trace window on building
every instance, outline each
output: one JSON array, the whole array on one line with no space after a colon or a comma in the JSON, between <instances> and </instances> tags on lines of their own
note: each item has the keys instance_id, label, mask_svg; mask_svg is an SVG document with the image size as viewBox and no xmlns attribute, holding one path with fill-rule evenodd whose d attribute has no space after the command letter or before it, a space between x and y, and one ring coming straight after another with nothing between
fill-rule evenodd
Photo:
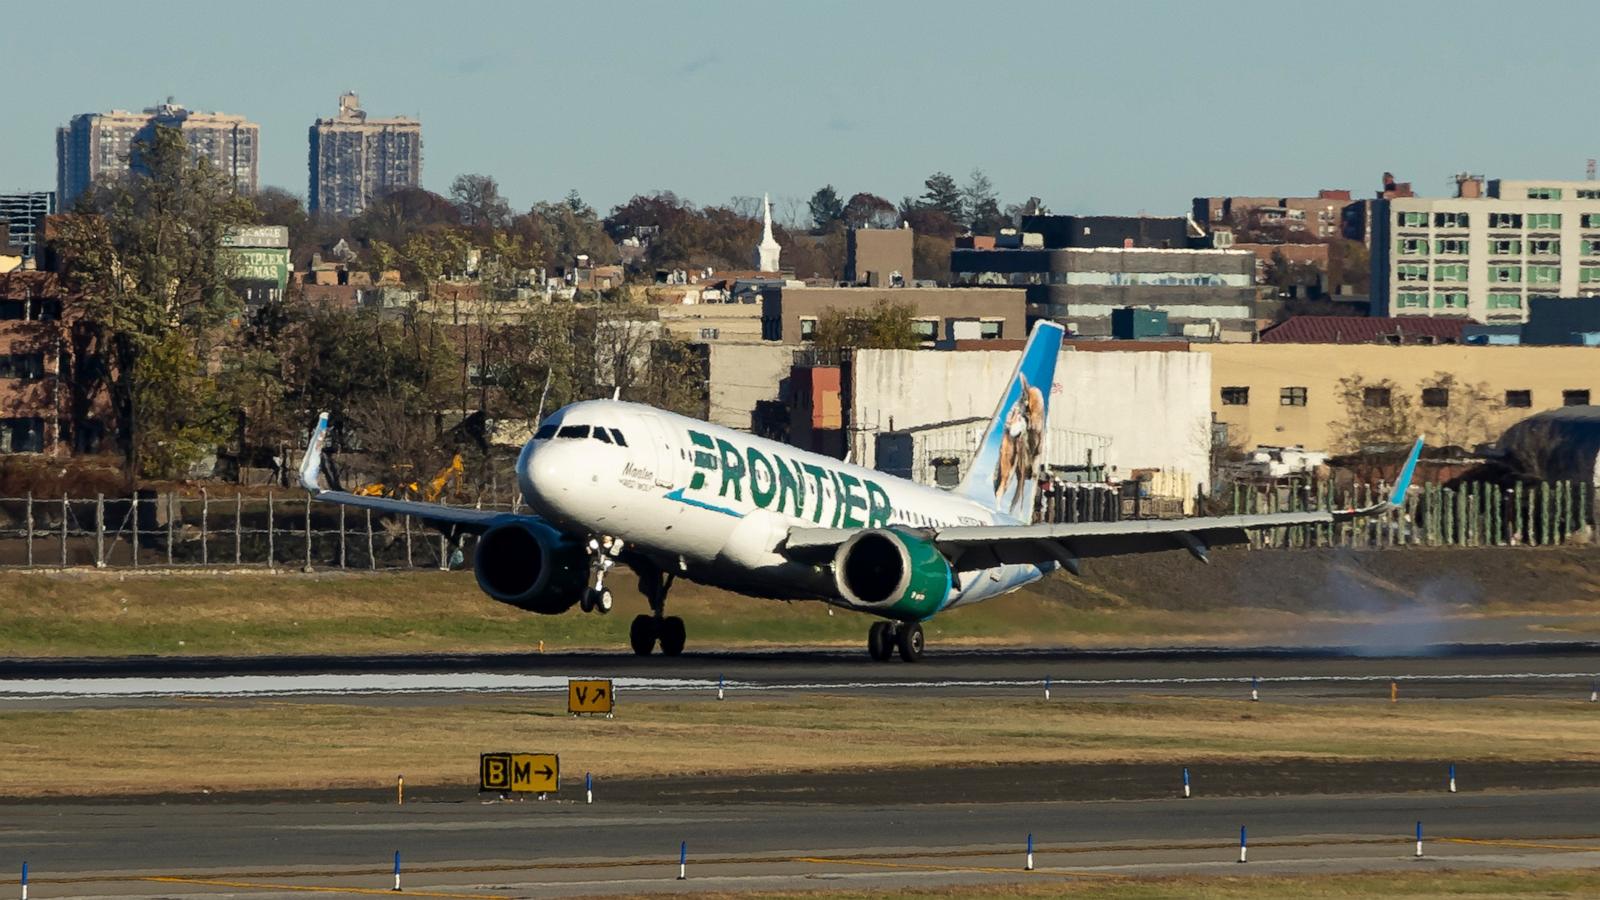
<instances>
[{"instance_id":1,"label":"window on building","mask_svg":"<svg viewBox=\"0 0 1600 900\"><path fill-rule=\"evenodd\" d=\"M1427 264L1401 264L1396 267L1396 279L1401 282L1428 281L1429 270Z\"/></svg>"},{"instance_id":2,"label":"window on building","mask_svg":"<svg viewBox=\"0 0 1600 900\"><path fill-rule=\"evenodd\" d=\"M1593 200L1600 199L1600 190L1594 189L1576 189L1575 194L1577 199Z\"/></svg>"},{"instance_id":3,"label":"window on building","mask_svg":"<svg viewBox=\"0 0 1600 900\"><path fill-rule=\"evenodd\" d=\"M799 320L800 336L801 341L810 341L815 340L815 335L817 319L813 317L803 317Z\"/></svg>"},{"instance_id":4,"label":"window on building","mask_svg":"<svg viewBox=\"0 0 1600 900\"><path fill-rule=\"evenodd\" d=\"M713 327L701 328L699 333L702 340L714 340L718 339L720 333L719 328Z\"/></svg>"},{"instance_id":5,"label":"window on building","mask_svg":"<svg viewBox=\"0 0 1600 900\"><path fill-rule=\"evenodd\" d=\"M1302 407L1306 406L1307 396L1307 387L1283 387L1280 391L1280 406L1295 406Z\"/></svg>"},{"instance_id":6,"label":"window on building","mask_svg":"<svg viewBox=\"0 0 1600 900\"><path fill-rule=\"evenodd\" d=\"M1581 226L1584 228L1600 228L1600 213L1590 213L1588 214L1583 214L1581 220Z\"/></svg>"},{"instance_id":7,"label":"window on building","mask_svg":"<svg viewBox=\"0 0 1600 900\"><path fill-rule=\"evenodd\" d=\"M1516 213L1495 212L1489 214L1489 227L1495 229L1520 229L1522 225L1522 214Z\"/></svg>"},{"instance_id":8,"label":"window on building","mask_svg":"<svg viewBox=\"0 0 1600 900\"><path fill-rule=\"evenodd\" d=\"M1468 228L1468 212L1439 212L1434 215L1434 226L1445 228Z\"/></svg>"},{"instance_id":9,"label":"window on building","mask_svg":"<svg viewBox=\"0 0 1600 900\"><path fill-rule=\"evenodd\" d=\"M782 338L782 324L780 318L772 317L763 317L762 322L762 339L768 341L780 341Z\"/></svg>"},{"instance_id":10,"label":"window on building","mask_svg":"<svg viewBox=\"0 0 1600 900\"><path fill-rule=\"evenodd\" d=\"M44 376L44 357L42 353L13 353L0 355L0 378L18 379L25 381L38 380Z\"/></svg>"},{"instance_id":11,"label":"window on building","mask_svg":"<svg viewBox=\"0 0 1600 900\"><path fill-rule=\"evenodd\" d=\"M1221 401L1223 405L1248 405L1249 388L1245 386L1226 386L1221 388Z\"/></svg>"},{"instance_id":12,"label":"window on building","mask_svg":"<svg viewBox=\"0 0 1600 900\"><path fill-rule=\"evenodd\" d=\"M1386 387L1365 387L1363 391L1363 405L1370 408L1388 408L1391 404L1391 389Z\"/></svg>"},{"instance_id":13,"label":"window on building","mask_svg":"<svg viewBox=\"0 0 1600 900\"><path fill-rule=\"evenodd\" d=\"M1553 238L1535 238L1528 241L1528 252L1532 255L1560 255L1560 240Z\"/></svg>"},{"instance_id":14,"label":"window on building","mask_svg":"<svg viewBox=\"0 0 1600 900\"><path fill-rule=\"evenodd\" d=\"M1396 223L1398 227L1415 228L1423 228L1428 226L1428 214L1423 211L1397 211L1396 216Z\"/></svg>"},{"instance_id":15,"label":"window on building","mask_svg":"<svg viewBox=\"0 0 1600 900\"><path fill-rule=\"evenodd\" d=\"M1435 267L1434 280L1438 282L1466 282L1468 278L1468 266L1464 264L1443 264Z\"/></svg>"},{"instance_id":16,"label":"window on building","mask_svg":"<svg viewBox=\"0 0 1600 900\"><path fill-rule=\"evenodd\" d=\"M1425 292L1397 292L1396 297L1396 308L1427 308L1429 304L1429 295Z\"/></svg>"},{"instance_id":17,"label":"window on building","mask_svg":"<svg viewBox=\"0 0 1600 900\"><path fill-rule=\"evenodd\" d=\"M913 319L912 326L913 330L919 341L929 342L938 340L938 332L939 320L934 318Z\"/></svg>"},{"instance_id":18,"label":"window on building","mask_svg":"<svg viewBox=\"0 0 1600 900\"><path fill-rule=\"evenodd\" d=\"M37 453L44 451L44 420L40 417L0 418L0 453Z\"/></svg>"},{"instance_id":19,"label":"window on building","mask_svg":"<svg viewBox=\"0 0 1600 900\"><path fill-rule=\"evenodd\" d=\"M0 300L0 321L22 320L26 318L26 302L18 300Z\"/></svg>"},{"instance_id":20,"label":"window on building","mask_svg":"<svg viewBox=\"0 0 1600 900\"><path fill-rule=\"evenodd\" d=\"M1504 405L1509 408L1531 408L1531 390L1525 389L1512 389L1506 391Z\"/></svg>"},{"instance_id":21,"label":"window on building","mask_svg":"<svg viewBox=\"0 0 1600 900\"><path fill-rule=\"evenodd\" d=\"M1518 239L1497 238L1489 240L1489 252L1493 255L1505 256L1510 255L1520 255L1522 251L1522 241Z\"/></svg>"},{"instance_id":22,"label":"window on building","mask_svg":"<svg viewBox=\"0 0 1600 900\"><path fill-rule=\"evenodd\" d=\"M1465 255L1469 252L1467 239L1461 238L1447 238L1435 241L1435 253L1445 255Z\"/></svg>"},{"instance_id":23,"label":"window on building","mask_svg":"<svg viewBox=\"0 0 1600 900\"><path fill-rule=\"evenodd\" d=\"M987 319L980 322L980 338L988 340L999 340L1002 336L1004 320L989 320Z\"/></svg>"},{"instance_id":24,"label":"window on building","mask_svg":"<svg viewBox=\"0 0 1600 900\"><path fill-rule=\"evenodd\" d=\"M1449 389L1444 387L1429 387L1422 390L1422 405L1427 408L1444 408L1449 406Z\"/></svg>"},{"instance_id":25,"label":"window on building","mask_svg":"<svg viewBox=\"0 0 1600 900\"><path fill-rule=\"evenodd\" d=\"M1560 265L1529 265L1527 269L1527 281L1532 284L1558 284L1560 280Z\"/></svg>"},{"instance_id":26,"label":"window on building","mask_svg":"<svg viewBox=\"0 0 1600 900\"><path fill-rule=\"evenodd\" d=\"M1424 238L1401 237L1398 241L1398 254L1403 255L1428 255L1428 241Z\"/></svg>"},{"instance_id":27,"label":"window on building","mask_svg":"<svg viewBox=\"0 0 1600 900\"><path fill-rule=\"evenodd\" d=\"M1486 298L1486 305L1488 309L1516 309L1521 308L1522 304L1520 295L1515 293L1499 292L1489 292Z\"/></svg>"},{"instance_id":28,"label":"window on building","mask_svg":"<svg viewBox=\"0 0 1600 900\"><path fill-rule=\"evenodd\" d=\"M1569 389L1563 391L1563 406L1585 406L1590 405L1590 399L1591 395L1589 389Z\"/></svg>"},{"instance_id":29,"label":"window on building","mask_svg":"<svg viewBox=\"0 0 1600 900\"><path fill-rule=\"evenodd\" d=\"M1466 309L1469 304L1467 292L1444 292L1434 294L1434 307L1442 309Z\"/></svg>"},{"instance_id":30,"label":"window on building","mask_svg":"<svg viewBox=\"0 0 1600 900\"><path fill-rule=\"evenodd\" d=\"M1489 280L1493 283L1520 283L1522 278L1522 268L1518 266L1490 265L1489 270Z\"/></svg>"},{"instance_id":31,"label":"window on building","mask_svg":"<svg viewBox=\"0 0 1600 900\"><path fill-rule=\"evenodd\" d=\"M1527 190L1527 199L1534 200L1560 200L1562 196L1562 189L1553 187L1532 187Z\"/></svg>"},{"instance_id":32,"label":"window on building","mask_svg":"<svg viewBox=\"0 0 1600 900\"><path fill-rule=\"evenodd\" d=\"M1583 239L1580 245L1580 254L1584 256L1600 256L1600 240L1592 239Z\"/></svg>"},{"instance_id":33,"label":"window on building","mask_svg":"<svg viewBox=\"0 0 1600 900\"><path fill-rule=\"evenodd\" d=\"M1531 230L1552 230L1561 228L1561 213L1534 213L1527 216L1527 227Z\"/></svg>"}]
</instances>

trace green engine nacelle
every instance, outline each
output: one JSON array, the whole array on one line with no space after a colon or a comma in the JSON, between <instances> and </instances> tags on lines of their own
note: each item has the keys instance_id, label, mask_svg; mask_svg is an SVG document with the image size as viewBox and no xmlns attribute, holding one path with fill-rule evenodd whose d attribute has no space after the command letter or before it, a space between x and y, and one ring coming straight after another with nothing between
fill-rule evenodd
<instances>
[{"instance_id":1,"label":"green engine nacelle","mask_svg":"<svg viewBox=\"0 0 1600 900\"><path fill-rule=\"evenodd\" d=\"M922 621L943 608L952 590L952 573L949 563L933 544L913 534L895 529L872 529L855 534L837 549L834 561L834 576L838 593L854 607L883 617L905 621Z\"/></svg>"}]
</instances>

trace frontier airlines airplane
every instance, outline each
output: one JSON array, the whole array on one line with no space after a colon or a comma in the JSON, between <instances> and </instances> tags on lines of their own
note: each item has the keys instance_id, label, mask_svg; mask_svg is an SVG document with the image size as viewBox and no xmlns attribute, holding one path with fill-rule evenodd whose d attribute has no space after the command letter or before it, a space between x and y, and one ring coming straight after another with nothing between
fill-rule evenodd
<instances>
[{"instance_id":1,"label":"frontier airlines airplane","mask_svg":"<svg viewBox=\"0 0 1600 900\"><path fill-rule=\"evenodd\" d=\"M653 613L633 619L629 641L636 654L678 655L687 641L683 619L664 615L668 591L677 576L759 598L816 600L873 616L866 647L874 659L918 660L925 644L921 623L945 610L1008 593L1061 568L1079 575L1081 559L1183 548L1204 562L1211 547L1244 542L1252 529L1329 523L1390 511L1405 497L1423 441L1413 447L1390 498L1365 509L1160 520L1034 524L1030 522L1063 330L1043 321L1035 328L984 432L965 480L954 491L928 486L641 404L602 400L573 403L544 420L517 460L518 485L532 516L324 491L318 484L328 419L323 413L301 464L301 482L317 499L386 513L416 516L456 541L466 534L478 535L473 565L480 588L493 599L539 614L611 610L606 574L619 562L633 570Z\"/></svg>"}]
</instances>

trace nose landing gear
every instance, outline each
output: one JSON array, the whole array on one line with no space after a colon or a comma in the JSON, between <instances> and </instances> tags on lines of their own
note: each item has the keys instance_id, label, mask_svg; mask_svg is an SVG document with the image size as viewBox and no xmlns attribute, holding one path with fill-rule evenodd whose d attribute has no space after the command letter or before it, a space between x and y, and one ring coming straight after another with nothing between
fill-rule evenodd
<instances>
[{"instance_id":1,"label":"nose landing gear","mask_svg":"<svg viewBox=\"0 0 1600 900\"><path fill-rule=\"evenodd\" d=\"M880 621L874 623L869 630L867 645L870 657L877 661L887 661L897 652L904 662L915 662L921 658L924 650L924 633L921 625L915 622L903 623Z\"/></svg>"},{"instance_id":2,"label":"nose landing gear","mask_svg":"<svg viewBox=\"0 0 1600 900\"><path fill-rule=\"evenodd\" d=\"M623 541L605 535L597 539L593 538L589 541L591 585L580 600L580 609L585 612L609 613L614 605L611 593L604 586L604 576L614 566L623 549Z\"/></svg>"}]
</instances>

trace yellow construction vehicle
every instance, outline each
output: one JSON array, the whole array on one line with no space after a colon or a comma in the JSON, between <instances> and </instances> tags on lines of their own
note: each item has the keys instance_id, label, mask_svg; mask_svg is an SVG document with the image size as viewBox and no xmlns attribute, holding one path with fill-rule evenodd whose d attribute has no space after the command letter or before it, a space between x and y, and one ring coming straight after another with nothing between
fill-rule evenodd
<instances>
[{"instance_id":1,"label":"yellow construction vehicle","mask_svg":"<svg viewBox=\"0 0 1600 900\"><path fill-rule=\"evenodd\" d=\"M374 497L390 497L412 500L419 499L429 502L435 502L441 498L453 482L458 486L464 474L464 464L461 456L458 452L447 466L443 467L425 486L416 481L405 481L392 485L379 482L361 486L352 491L355 495Z\"/></svg>"}]
</instances>

